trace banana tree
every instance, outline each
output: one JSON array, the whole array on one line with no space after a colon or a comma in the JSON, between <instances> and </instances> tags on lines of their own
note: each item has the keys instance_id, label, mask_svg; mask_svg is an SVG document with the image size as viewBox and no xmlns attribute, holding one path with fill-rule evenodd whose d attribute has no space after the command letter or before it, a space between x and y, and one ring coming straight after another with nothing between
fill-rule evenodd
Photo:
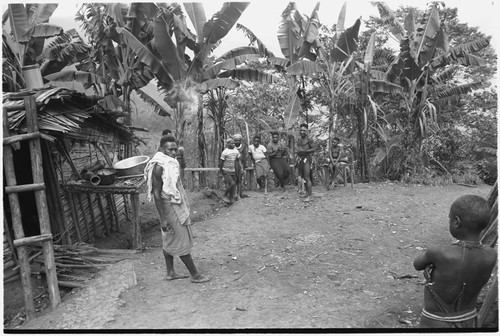
<instances>
[{"instance_id":1,"label":"banana tree","mask_svg":"<svg viewBox=\"0 0 500 336\"><path fill-rule=\"evenodd\" d=\"M378 9L382 19L389 27L392 34L400 43L400 52L390 66L383 79L373 82L371 87L374 92L396 92L400 100L400 105L405 112L402 121L410 139L405 139L409 144L413 144L420 160L412 162L412 170L425 165L425 153L422 147L422 142L438 125L438 113L447 106L456 105L460 96L480 87L481 83L470 82L457 85L452 81L458 67L476 66L484 64L483 60L471 54L489 45L489 38L481 38L461 45L451 46L448 40L445 21L440 18L439 3L431 3L422 17L416 21L411 11L406 17L403 24L400 24L395 13L383 2L373 3Z\"/></svg>"},{"instance_id":2,"label":"banana tree","mask_svg":"<svg viewBox=\"0 0 500 336\"><path fill-rule=\"evenodd\" d=\"M12 91L16 91L26 87L22 72L22 66L37 64L37 56L41 54L44 46L45 39L63 34L63 29L59 26L47 23L58 5L56 4L42 3L38 4L34 4L9 4L7 9L2 18L3 36L3 70L2 77L5 89Z\"/></svg>"}]
</instances>

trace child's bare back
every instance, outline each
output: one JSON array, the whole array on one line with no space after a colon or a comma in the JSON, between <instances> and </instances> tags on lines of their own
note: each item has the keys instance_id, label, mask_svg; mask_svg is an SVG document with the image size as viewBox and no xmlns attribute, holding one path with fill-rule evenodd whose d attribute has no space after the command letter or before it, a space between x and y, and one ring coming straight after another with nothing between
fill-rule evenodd
<instances>
[{"instance_id":1,"label":"child's bare back","mask_svg":"<svg viewBox=\"0 0 500 336\"><path fill-rule=\"evenodd\" d=\"M451 245L429 248L426 252L415 259L414 265L417 270L424 270L427 281L424 293L424 307L421 320L420 327L426 328L473 327L477 316L476 305L477 298L482 288L487 282L496 263L496 251L492 248L483 246L479 241L479 234L488 223L489 209L485 200L478 196L468 195L460 198L453 204L450 210L450 233L459 240Z\"/></svg>"}]
</instances>

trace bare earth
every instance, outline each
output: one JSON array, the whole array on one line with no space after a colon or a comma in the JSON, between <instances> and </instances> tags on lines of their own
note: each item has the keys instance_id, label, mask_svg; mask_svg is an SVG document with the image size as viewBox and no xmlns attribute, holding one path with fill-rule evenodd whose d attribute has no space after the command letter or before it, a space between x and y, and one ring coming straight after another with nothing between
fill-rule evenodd
<instances>
[{"instance_id":1,"label":"bare earth","mask_svg":"<svg viewBox=\"0 0 500 336\"><path fill-rule=\"evenodd\" d=\"M210 192L191 194L193 215L200 220L193 227L195 236L194 259L200 269L213 279L208 283L194 284L187 279L167 281L156 212L153 203L143 202L142 211L144 250L105 269L83 289L64 297L63 302L54 312L46 311L33 321L20 325L21 329L142 329L343 328L411 328L417 326L423 297L423 275L412 267L413 258L430 245L451 243L452 238L448 231L448 212L450 204L459 196L466 194L488 195L491 186L468 187L456 185L441 187L407 185L397 183L355 184L354 189L341 187L328 191L321 187L313 187L313 202L306 204L291 185L286 192L272 191L267 195L249 191L250 196L226 207ZM189 274L177 257L175 267L178 273Z\"/></svg>"}]
</instances>

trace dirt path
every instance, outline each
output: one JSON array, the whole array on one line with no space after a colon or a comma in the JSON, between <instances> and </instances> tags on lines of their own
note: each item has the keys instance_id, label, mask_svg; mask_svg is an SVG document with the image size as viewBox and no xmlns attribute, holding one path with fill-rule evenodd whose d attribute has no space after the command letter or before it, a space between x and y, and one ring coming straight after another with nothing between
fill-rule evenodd
<instances>
[{"instance_id":1,"label":"dirt path","mask_svg":"<svg viewBox=\"0 0 500 336\"><path fill-rule=\"evenodd\" d=\"M314 200L309 204L303 203L297 192L291 188L286 193L270 192L268 196L255 193L229 207L222 207L213 218L194 224L195 244L193 255L198 267L213 280L204 284L191 284L188 279L165 281L165 269L157 227L144 234L146 249L130 260L118 263L107 269L86 288L63 302L60 307L21 327L30 329L47 328L150 329L209 328L409 328L416 325L422 303L422 274L413 270L413 258L429 245L448 243L453 241L446 228L449 205L460 195L477 194L486 197L491 187L483 186L472 188L454 185L443 187L406 186L402 184L381 183L377 184L357 184L354 189L342 187L327 191L319 187L314 188ZM143 205L143 222L155 223L156 213L152 202ZM196 216L207 212L207 203L200 202ZM175 267L179 273L188 273L177 258Z\"/></svg>"}]
</instances>

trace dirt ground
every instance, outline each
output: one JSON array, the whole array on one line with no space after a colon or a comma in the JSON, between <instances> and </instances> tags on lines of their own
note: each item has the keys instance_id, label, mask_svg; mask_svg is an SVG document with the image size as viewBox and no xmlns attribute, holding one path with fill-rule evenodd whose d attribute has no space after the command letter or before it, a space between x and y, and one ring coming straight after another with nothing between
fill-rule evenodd
<instances>
[{"instance_id":1,"label":"dirt ground","mask_svg":"<svg viewBox=\"0 0 500 336\"><path fill-rule=\"evenodd\" d=\"M249 191L249 196L227 207L212 190L190 194L193 216L197 221L193 226L195 245L192 254L199 269L213 279L209 283L193 284L187 279L167 281L155 205L144 200L141 205L144 249L127 259L106 268L84 288L64 295L63 303L54 311L44 310L35 320L5 328L31 329L104 329L108 332L119 329L177 329L362 328L412 328L417 326L423 297L423 275L412 267L413 258L432 244L450 244L453 240L447 229L449 205L458 197L465 194L476 194L486 197L491 186L468 187L457 185L435 187L389 183L371 183L325 190L321 187L313 187L313 202L304 203L294 187L283 193L273 190L267 195ZM174 264L178 273L189 274L177 257ZM489 326L498 328L498 320L494 311Z\"/></svg>"}]
</instances>

